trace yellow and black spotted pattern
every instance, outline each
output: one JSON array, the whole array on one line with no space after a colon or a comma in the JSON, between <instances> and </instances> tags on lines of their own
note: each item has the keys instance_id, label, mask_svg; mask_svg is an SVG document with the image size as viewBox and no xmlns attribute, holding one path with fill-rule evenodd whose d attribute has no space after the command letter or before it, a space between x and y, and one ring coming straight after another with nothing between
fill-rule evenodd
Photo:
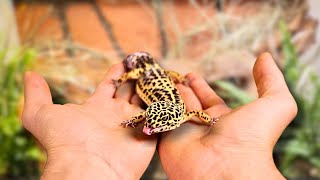
<instances>
[{"instance_id":1,"label":"yellow and black spotted pattern","mask_svg":"<svg viewBox=\"0 0 320 180\"><path fill-rule=\"evenodd\" d=\"M143 112L122 123L125 127L130 126L135 127L140 121L145 121L143 132L148 135L149 135L174 129L178 127L183 123L192 117L195 116L206 124L211 125L215 123L217 119L213 118L201 111L194 111L186 112L186 108L179 92L175 85L175 82L181 83L186 82L185 78L178 73L171 71L166 71L159 66L147 52L137 52L127 56L123 61L127 71L121 78L115 81L115 85L118 87L129 79L136 79L136 92L139 96L149 107Z\"/></svg>"}]
</instances>

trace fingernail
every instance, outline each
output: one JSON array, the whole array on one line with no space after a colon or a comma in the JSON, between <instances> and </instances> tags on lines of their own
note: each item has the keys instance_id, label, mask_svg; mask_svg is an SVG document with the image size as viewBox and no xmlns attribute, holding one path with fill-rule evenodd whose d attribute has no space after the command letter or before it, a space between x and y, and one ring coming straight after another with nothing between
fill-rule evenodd
<instances>
[{"instance_id":1,"label":"fingernail","mask_svg":"<svg viewBox=\"0 0 320 180\"><path fill-rule=\"evenodd\" d=\"M33 87L37 87L41 85L42 83L42 79L39 75L35 75L37 74L31 71L26 71L24 77L25 75L25 82L26 82L30 83Z\"/></svg>"},{"instance_id":2,"label":"fingernail","mask_svg":"<svg viewBox=\"0 0 320 180\"><path fill-rule=\"evenodd\" d=\"M30 81L28 80L30 79L32 72L30 71L26 71L24 74L24 82Z\"/></svg>"},{"instance_id":3,"label":"fingernail","mask_svg":"<svg viewBox=\"0 0 320 180\"><path fill-rule=\"evenodd\" d=\"M271 54L269 52L266 52L262 53L259 57L259 58L264 59L272 60L273 59Z\"/></svg>"}]
</instances>

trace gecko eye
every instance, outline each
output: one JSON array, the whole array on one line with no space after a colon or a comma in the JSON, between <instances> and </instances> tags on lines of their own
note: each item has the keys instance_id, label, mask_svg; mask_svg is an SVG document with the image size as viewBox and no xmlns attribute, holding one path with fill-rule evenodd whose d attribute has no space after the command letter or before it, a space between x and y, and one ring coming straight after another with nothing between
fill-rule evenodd
<instances>
[{"instance_id":1,"label":"gecko eye","mask_svg":"<svg viewBox=\"0 0 320 180\"><path fill-rule=\"evenodd\" d=\"M135 68L136 68L137 60L137 56L136 56L132 54L128 55L123 61L124 65L127 69L127 70L131 70Z\"/></svg>"},{"instance_id":2,"label":"gecko eye","mask_svg":"<svg viewBox=\"0 0 320 180\"><path fill-rule=\"evenodd\" d=\"M136 68L140 68L145 66L145 64L154 64L153 58L152 57L149 53L145 52L137 52L130 54L123 60L124 66L125 66L127 70L131 70Z\"/></svg>"}]
</instances>

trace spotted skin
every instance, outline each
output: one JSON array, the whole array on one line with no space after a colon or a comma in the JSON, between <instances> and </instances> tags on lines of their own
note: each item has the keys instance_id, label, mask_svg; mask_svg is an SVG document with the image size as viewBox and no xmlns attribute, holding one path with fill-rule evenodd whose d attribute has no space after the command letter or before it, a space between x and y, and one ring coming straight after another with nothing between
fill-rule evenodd
<instances>
[{"instance_id":1,"label":"spotted skin","mask_svg":"<svg viewBox=\"0 0 320 180\"><path fill-rule=\"evenodd\" d=\"M172 130L178 127L183 123L189 120L194 116L201 120L203 122L208 125L212 125L216 122L217 118L213 118L201 111L186 111L186 107L179 92L175 86L175 82L187 84L187 80L177 72L164 70L158 65L148 53L144 52L137 52L127 56L123 61L126 68L127 72L122 75L120 79L114 81L115 86L118 87L129 79L136 79L136 92L139 96L148 106L147 110L140 113L129 120L122 122L123 126L128 127L126 126L136 127L139 122L145 121L143 132L148 135L161 132Z\"/></svg>"},{"instance_id":2,"label":"spotted skin","mask_svg":"<svg viewBox=\"0 0 320 180\"><path fill-rule=\"evenodd\" d=\"M145 120L146 116L146 112L140 112L140 113L133 117L131 117L133 118L129 120L122 123L125 127L130 126L134 128L136 127L138 123L144 120Z\"/></svg>"}]
</instances>

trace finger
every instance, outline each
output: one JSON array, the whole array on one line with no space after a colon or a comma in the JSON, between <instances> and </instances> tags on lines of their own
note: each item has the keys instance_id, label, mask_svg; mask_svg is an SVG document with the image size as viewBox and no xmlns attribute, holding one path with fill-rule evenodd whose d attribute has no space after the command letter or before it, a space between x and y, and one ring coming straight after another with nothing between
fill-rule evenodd
<instances>
[{"instance_id":1,"label":"finger","mask_svg":"<svg viewBox=\"0 0 320 180\"><path fill-rule=\"evenodd\" d=\"M254 78L257 88L259 96L260 97L264 97L278 95L291 95L287 86L284 78L282 73L278 67L277 66L272 57L269 53L262 53L257 59L254 66L253 71Z\"/></svg>"},{"instance_id":2,"label":"finger","mask_svg":"<svg viewBox=\"0 0 320 180\"><path fill-rule=\"evenodd\" d=\"M239 109L232 114L233 118L237 118L242 117L241 121L235 122L231 122L236 126L244 125L245 124L249 127L253 127L258 128L260 132L264 132L269 138L271 136L273 140L277 140L285 128L293 119L297 112L297 107L295 102L287 86L284 78L281 72L277 66L269 53L262 53L257 60L254 66L253 73L259 95L259 99ZM233 128L229 128L230 130Z\"/></svg>"},{"instance_id":3,"label":"finger","mask_svg":"<svg viewBox=\"0 0 320 180\"><path fill-rule=\"evenodd\" d=\"M186 106L187 110L187 111L194 110L200 110L202 108L201 104L199 100L193 92L191 88L184 86L180 84L177 84L176 86L179 91Z\"/></svg>"},{"instance_id":4,"label":"finger","mask_svg":"<svg viewBox=\"0 0 320 180\"><path fill-rule=\"evenodd\" d=\"M282 114L286 114L285 120L287 118L286 124L289 124L296 114L297 112L297 108L296 103L288 88L283 75L279 68L277 66L272 57L269 53L263 53L257 60L254 66L253 72L259 96L258 102L264 103L271 100L278 109L282 111L281 115ZM270 109L275 109L274 107Z\"/></svg>"},{"instance_id":5,"label":"finger","mask_svg":"<svg viewBox=\"0 0 320 180\"><path fill-rule=\"evenodd\" d=\"M214 106L213 106L206 110L205 111L209 116L215 118L219 118L223 115L228 113L232 111L233 110L224 104L219 104Z\"/></svg>"},{"instance_id":6,"label":"finger","mask_svg":"<svg viewBox=\"0 0 320 180\"><path fill-rule=\"evenodd\" d=\"M52 104L52 99L51 95L50 90L46 82L41 76L36 73L32 72L26 72L25 76L24 77L24 109L23 113L22 120L24 127L30 131L35 124L35 118L36 114L40 109L40 108L48 104Z\"/></svg>"},{"instance_id":7,"label":"finger","mask_svg":"<svg viewBox=\"0 0 320 180\"><path fill-rule=\"evenodd\" d=\"M208 128L207 126L197 126L196 124L192 123L184 123L182 126L177 129L173 131L166 132L161 134L160 143L160 148L169 145L168 147L171 145L175 144L176 148L178 148L178 146L185 147L186 144L190 144L190 142L194 139L198 139L203 136L207 132ZM192 89L183 85L178 84L177 87L186 105L187 109L187 111L194 110L200 110L202 107L200 102L198 98ZM205 111L209 115L212 117L219 117L224 113L230 112L226 106L222 105L218 105L210 108ZM177 145L176 141L178 139L179 143Z\"/></svg>"},{"instance_id":8,"label":"finger","mask_svg":"<svg viewBox=\"0 0 320 180\"><path fill-rule=\"evenodd\" d=\"M140 97L136 94L134 94L131 99L130 102L130 103L138 106L141 107L145 106L145 104Z\"/></svg>"},{"instance_id":9,"label":"finger","mask_svg":"<svg viewBox=\"0 0 320 180\"><path fill-rule=\"evenodd\" d=\"M109 69L104 78L97 87L95 93L89 99L90 102L90 99L97 99L99 100L104 99L111 98L114 96L116 89L113 80L116 80L120 78L121 76L125 71L124 67L122 63L119 63L114 65Z\"/></svg>"},{"instance_id":10,"label":"finger","mask_svg":"<svg viewBox=\"0 0 320 180\"><path fill-rule=\"evenodd\" d=\"M119 87L116 91L114 96L115 98L119 98L123 99L127 101L130 101L134 93L134 87L133 89L134 83L132 82L128 82L124 84Z\"/></svg>"},{"instance_id":11,"label":"finger","mask_svg":"<svg viewBox=\"0 0 320 180\"><path fill-rule=\"evenodd\" d=\"M194 73L189 73L187 76L190 82L190 86L200 101L204 110L211 107L212 106L216 105L221 104L225 105L224 101L218 96L206 82L202 77Z\"/></svg>"}]
</instances>

